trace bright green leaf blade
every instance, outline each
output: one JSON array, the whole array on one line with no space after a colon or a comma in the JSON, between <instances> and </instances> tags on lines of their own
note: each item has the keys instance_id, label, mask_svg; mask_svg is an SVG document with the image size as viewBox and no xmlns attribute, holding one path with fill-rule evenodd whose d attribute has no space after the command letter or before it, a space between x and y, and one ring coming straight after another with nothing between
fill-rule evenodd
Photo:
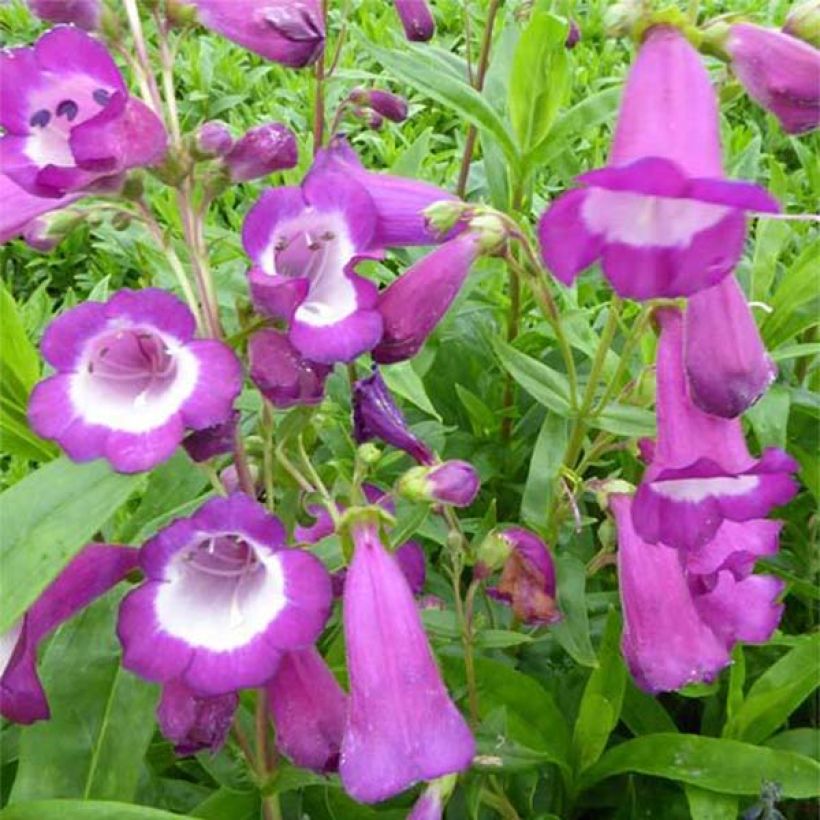
<instances>
[{"instance_id":1,"label":"bright green leaf blade","mask_svg":"<svg viewBox=\"0 0 820 820\"><path fill-rule=\"evenodd\" d=\"M5 391L11 379L25 392L19 398L22 404L26 403L28 393L39 378L40 372L40 361L36 350L26 334L17 305L4 283L0 280L0 352L0 383Z\"/></svg>"},{"instance_id":2,"label":"bright green leaf blade","mask_svg":"<svg viewBox=\"0 0 820 820\"><path fill-rule=\"evenodd\" d=\"M189 815L204 820L224 820L228 818L232 820L259 820L261 808L261 795L257 792L240 792L223 786L203 801Z\"/></svg>"},{"instance_id":3,"label":"bright green leaf blade","mask_svg":"<svg viewBox=\"0 0 820 820\"><path fill-rule=\"evenodd\" d=\"M563 620L551 626L550 631L557 641L574 660L585 666L597 666L597 658L590 640L588 613L586 601L586 573L584 564L574 555L567 553L557 557L555 563L556 567L559 608L563 616Z\"/></svg>"},{"instance_id":4,"label":"bright green leaf blade","mask_svg":"<svg viewBox=\"0 0 820 820\"><path fill-rule=\"evenodd\" d=\"M773 748L797 753L813 759L820 762L820 729L810 728L799 728L785 731L766 740L763 745Z\"/></svg>"},{"instance_id":5,"label":"bright green leaf blade","mask_svg":"<svg viewBox=\"0 0 820 820\"><path fill-rule=\"evenodd\" d=\"M736 797L729 795L715 793L687 784L684 789L689 806L692 820L737 820L738 812L738 801Z\"/></svg>"},{"instance_id":6,"label":"bright green leaf blade","mask_svg":"<svg viewBox=\"0 0 820 820\"><path fill-rule=\"evenodd\" d=\"M631 438L648 437L654 436L656 432L655 414L644 408L612 402L605 407L600 413L590 421L591 426L617 435Z\"/></svg>"},{"instance_id":7,"label":"bright green leaf blade","mask_svg":"<svg viewBox=\"0 0 820 820\"><path fill-rule=\"evenodd\" d=\"M628 679L623 699L621 719L624 723L635 736L640 736L661 733L676 732L677 728L674 722L661 704L653 697L639 689L632 681Z\"/></svg>"},{"instance_id":8,"label":"bright green leaf blade","mask_svg":"<svg viewBox=\"0 0 820 820\"><path fill-rule=\"evenodd\" d=\"M529 467L529 471L521 502L521 516L523 520L536 526L543 526L555 491L555 486L568 438L568 421L555 413L548 413L543 423L534 447Z\"/></svg>"},{"instance_id":9,"label":"bright green leaf blade","mask_svg":"<svg viewBox=\"0 0 820 820\"><path fill-rule=\"evenodd\" d=\"M0 520L3 526L2 542L0 546L0 576L3 580L4 593L0 601L0 633L9 628L25 611L75 554L92 539L94 535L128 497L142 480L140 476L129 476L113 473L104 461L96 461L81 465L62 457L42 467L0 495Z\"/></svg>"},{"instance_id":10,"label":"bright green leaf blade","mask_svg":"<svg viewBox=\"0 0 820 820\"><path fill-rule=\"evenodd\" d=\"M427 393L422 380L413 367L409 360L391 365L381 370L382 377L391 391L401 396L440 422L441 417L436 410Z\"/></svg>"},{"instance_id":11,"label":"bright green leaf blade","mask_svg":"<svg viewBox=\"0 0 820 820\"><path fill-rule=\"evenodd\" d=\"M0 814L0 820L179 820L181 815L152 808L120 802L104 801L86 801L60 799L29 802L7 806Z\"/></svg>"}]
</instances>

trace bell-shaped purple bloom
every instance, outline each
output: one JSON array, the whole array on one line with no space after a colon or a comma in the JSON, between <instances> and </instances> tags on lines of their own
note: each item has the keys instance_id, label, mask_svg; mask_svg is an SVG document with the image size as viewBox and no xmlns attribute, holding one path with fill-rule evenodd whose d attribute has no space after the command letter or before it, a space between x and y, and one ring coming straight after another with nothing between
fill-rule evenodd
<instances>
[{"instance_id":1,"label":"bell-shaped purple bloom","mask_svg":"<svg viewBox=\"0 0 820 820\"><path fill-rule=\"evenodd\" d=\"M421 42L430 40L435 32L435 22L427 0L394 0L396 9L408 40Z\"/></svg>"},{"instance_id":2,"label":"bell-shaped purple bloom","mask_svg":"<svg viewBox=\"0 0 820 820\"><path fill-rule=\"evenodd\" d=\"M234 452L235 447L237 428L240 418L240 411L234 410L226 421L191 433L182 442L184 448L192 460L196 462L204 462L216 456Z\"/></svg>"},{"instance_id":3,"label":"bell-shaped purple bloom","mask_svg":"<svg viewBox=\"0 0 820 820\"><path fill-rule=\"evenodd\" d=\"M270 711L276 731L277 747L297 766L322 773L337 771L347 711L347 697L319 652L313 647L285 653L275 674L267 684Z\"/></svg>"},{"instance_id":4,"label":"bell-shaped purple bloom","mask_svg":"<svg viewBox=\"0 0 820 820\"><path fill-rule=\"evenodd\" d=\"M760 105L776 116L787 133L796 134L808 132L820 126L820 50L802 40L780 31L745 23L731 25L725 46L731 58L732 69L749 95Z\"/></svg>"},{"instance_id":5,"label":"bell-shaped purple bloom","mask_svg":"<svg viewBox=\"0 0 820 820\"><path fill-rule=\"evenodd\" d=\"M229 153L234 144L234 138L228 125L218 119L204 122L197 130L194 141L194 151L201 158L211 158L224 155Z\"/></svg>"},{"instance_id":6,"label":"bell-shaped purple bloom","mask_svg":"<svg viewBox=\"0 0 820 820\"><path fill-rule=\"evenodd\" d=\"M3 204L0 214L0 244L5 243L17 236L26 232L28 228L43 214L63 208L79 198L81 194L70 194L58 199L41 197L32 195L4 174L0 174L0 200Z\"/></svg>"},{"instance_id":7,"label":"bell-shaped purple bloom","mask_svg":"<svg viewBox=\"0 0 820 820\"><path fill-rule=\"evenodd\" d=\"M324 24L320 0L181 0L187 4L196 7L199 21L202 25L219 33L228 39L267 59L295 68L303 67L312 63L320 56L324 48L325 38Z\"/></svg>"},{"instance_id":8,"label":"bell-shaped purple bloom","mask_svg":"<svg viewBox=\"0 0 820 820\"><path fill-rule=\"evenodd\" d=\"M559 622L562 617L557 607L556 596L556 575L552 556L546 544L535 534L521 527L507 527L496 536L506 540L511 548L504 564L498 585L487 589L488 595L510 606L519 621L531 624L547 624Z\"/></svg>"},{"instance_id":9,"label":"bell-shaped purple bloom","mask_svg":"<svg viewBox=\"0 0 820 820\"><path fill-rule=\"evenodd\" d=\"M302 357L283 332L265 329L254 334L249 343L250 374L251 378L266 398L276 407L287 408L296 405L310 405L319 403L324 395L324 385L327 377L332 371L332 366L311 361Z\"/></svg>"},{"instance_id":10,"label":"bell-shaped purple bloom","mask_svg":"<svg viewBox=\"0 0 820 820\"><path fill-rule=\"evenodd\" d=\"M377 307L383 321L383 337L373 351L373 358L377 363L388 364L409 359L416 354L448 310L464 283L473 263L481 252L481 241L479 236L471 232L464 232L445 243L417 262L379 294Z\"/></svg>"},{"instance_id":11,"label":"bell-shaped purple bloom","mask_svg":"<svg viewBox=\"0 0 820 820\"><path fill-rule=\"evenodd\" d=\"M769 576L749 575L739 578L726 568L710 576L697 575L686 569L682 554L673 548L644 542L634 528L630 497L616 494L609 499L618 530L618 573L624 620L622 651L637 685L649 692L672 691L691 683L710 682L729 662L734 642L766 642L777 625L783 609L775 600L783 588L782 582ZM725 553L722 530L711 546ZM738 527L752 528L760 522L746 522Z\"/></svg>"},{"instance_id":12,"label":"bell-shaped purple bloom","mask_svg":"<svg viewBox=\"0 0 820 820\"><path fill-rule=\"evenodd\" d=\"M688 395L684 371L683 320L678 310L665 309L657 312L662 327L657 360L657 404L658 438L653 458L639 487L633 503L634 526L644 541L695 550L711 541L723 520L742 521L764 517L773 508L790 500L798 488L791 474L797 470L797 463L780 449L769 448L757 460L748 451L740 420L719 418L705 413L693 404Z\"/></svg>"},{"instance_id":13,"label":"bell-shaped purple bloom","mask_svg":"<svg viewBox=\"0 0 820 820\"><path fill-rule=\"evenodd\" d=\"M744 210L777 211L777 203L762 189L750 183L728 181L723 177L716 96L700 57L681 32L667 25L651 28L631 69L624 90L608 166L579 176L583 187L561 195L541 217L539 235L544 262L561 282L570 286L580 272L599 259L606 277L620 296L638 299L685 296L716 284L732 271L742 252L745 235Z\"/></svg>"},{"instance_id":14,"label":"bell-shaped purple bloom","mask_svg":"<svg viewBox=\"0 0 820 820\"><path fill-rule=\"evenodd\" d=\"M33 47L6 49L0 52L0 124L4 130L0 143L0 163L5 174L35 196L59 198L71 192L87 189L96 181L134 167L154 164L161 160L166 150L166 136L162 122L145 104L129 95L121 73L103 44L75 26L60 26L43 34Z\"/></svg>"},{"instance_id":15,"label":"bell-shaped purple bloom","mask_svg":"<svg viewBox=\"0 0 820 820\"><path fill-rule=\"evenodd\" d=\"M266 176L277 171L293 168L298 162L298 148L295 136L292 131L281 123L272 122L251 129L236 141L224 157L223 161L233 182L245 182Z\"/></svg>"},{"instance_id":16,"label":"bell-shaped purple bloom","mask_svg":"<svg viewBox=\"0 0 820 820\"><path fill-rule=\"evenodd\" d=\"M169 681L163 686L161 698L156 711L158 723L164 736L174 744L176 753L181 756L187 756L206 749L214 753L223 746L229 732L238 703L238 696L236 692L215 696L201 696L179 681Z\"/></svg>"},{"instance_id":17,"label":"bell-shaped purple bloom","mask_svg":"<svg viewBox=\"0 0 820 820\"><path fill-rule=\"evenodd\" d=\"M432 451L419 439L411 433L401 412L394 400L377 367L374 366L372 373L354 384L352 401L353 409L354 438L358 444L377 439L405 451L421 464L432 464L434 457Z\"/></svg>"},{"instance_id":18,"label":"bell-shaped purple bloom","mask_svg":"<svg viewBox=\"0 0 820 820\"><path fill-rule=\"evenodd\" d=\"M101 0L27 0L28 5L33 14L43 20L54 23L73 24L87 31L92 31L99 28L101 13Z\"/></svg>"},{"instance_id":19,"label":"bell-shaped purple bloom","mask_svg":"<svg viewBox=\"0 0 820 820\"><path fill-rule=\"evenodd\" d=\"M285 534L282 524L255 501L242 494L208 500L191 518L176 520L142 546L139 563L147 579L122 601L117 631L124 648L123 666L148 680L166 683L175 680L202 695L223 695L241 688L263 685L274 673L284 652L311 646L323 628L331 607L330 578L321 563L306 551L284 548Z\"/></svg>"},{"instance_id":20,"label":"bell-shaped purple bloom","mask_svg":"<svg viewBox=\"0 0 820 820\"><path fill-rule=\"evenodd\" d=\"M719 284L691 296L687 305L684 321L684 359L689 391L692 401L706 413L726 418L733 418L740 415L760 398L776 377L777 369L767 353L745 296L734 276L728 276Z\"/></svg>"},{"instance_id":21,"label":"bell-shaped purple bloom","mask_svg":"<svg viewBox=\"0 0 820 820\"><path fill-rule=\"evenodd\" d=\"M480 488L480 481L477 471L470 463L462 460L449 460L437 464L415 467L405 473L398 482L397 491L406 498L416 501L427 501L462 507L469 506L474 500Z\"/></svg>"},{"instance_id":22,"label":"bell-shaped purple bloom","mask_svg":"<svg viewBox=\"0 0 820 820\"><path fill-rule=\"evenodd\" d=\"M49 585L21 619L0 636L0 714L8 720L25 724L48 718L50 714L47 699L37 674L37 652L39 644L49 633L118 583L137 566L137 549L112 545L93 544L86 547L70 561L53 582Z\"/></svg>"},{"instance_id":23,"label":"bell-shaped purple bloom","mask_svg":"<svg viewBox=\"0 0 820 820\"><path fill-rule=\"evenodd\" d=\"M397 123L402 122L407 118L408 108L406 100L396 94L378 89L358 88L350 93L349 99L358 105L368 107L380 115Z\"/></svg>"},{"instance_id":24,"label":"bell-shaped purple bloom","mask_svg":"<svg viewBox=\"0 0 820 820\"><path fill-rule=\"evenodd\" d=\"M120 290L107 303L87 302L65 312L47 327L41 347L44 358L57 372L34 387L29 404L29 420L33 429L44 438L56 440L72 459L79 462L104 457L120 472L136 472L149 469L170 457L183 438L186 429L205 429L228 419L241 386L241 366L232 351L218 340L194 339L195 321L189 309L175 296L153 287L140 291Z\"/></svg>"},{"instance_id":25,"label":"bell-shaped purple bloom","mask_svg":"<svg viewBox=\"0 0 820 820\"><path fill-rule=\"evenodd\" d=\"M405 578L395 559L384 548L375 522L359 521L352 528L355 549L345 585L343 616L350 683L350 704L341 753L340 772L343 787L356 800L368 803L381 801L420 781L467 769L475 752L475 743L465 720L448 696L426 637L415 600Z\"/></svg>"},{"instance_id":26,"label":"bell-shaped purple bloom","mask_svg":"<svg viewBox=\"0 0 820 820\"><path fill-rule=\"evenodd\" d=\"M372 244L376 218L373 202L364 187L340 171L328 168L308 174L300 187L281 187L266 191L247 216L243 228L243 246L253 262L249 275L251 292L257 306L267 314L290 323L288 338L304 358L326 364L352 360L378 342L382 332L382 319L376 308L378 293L376 284L354 273L354 265L361 259L381 255Z\"/></svg>"}]
</instances>

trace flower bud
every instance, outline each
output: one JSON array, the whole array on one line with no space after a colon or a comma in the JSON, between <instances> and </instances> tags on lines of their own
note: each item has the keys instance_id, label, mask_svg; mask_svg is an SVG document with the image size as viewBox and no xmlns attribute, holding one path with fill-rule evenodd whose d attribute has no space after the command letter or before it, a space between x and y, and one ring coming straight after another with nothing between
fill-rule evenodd
<instances>
[{"instance_id":1,"label":"flower bud","mask_svg":"<svg viewBox=\"0 0 820 820\"><path fill-rule=\"evenodd\" d=\"M820 48L820 0L807 0L794 6L787 16L783 30L787 34L800 39L810 44L816 48Z\"/></svg>"},{"instance_id":2,"label":"flower bud","mask_svg":"<svg viewBox=\"0 0 820 820\"><path fill-rule=\"evenodd\" d=\"M628 36L640 19L643 11L643 0L621 0L608 6L604 15L604 23L607 36L614 38Z\"/></svg>"},{"instance_id":3,"label":"flower bud","mask_svg":"<svg viewBox=\"0 0 820 820\"><path fill-rule=\"evenodd\" d=\"M26 226L23 235L25 242L33 249L44 253L52 250L76 227L84 220L84 214L71 210L60 210L41 215L30 221Z\"/></svg>"},{"instance_id":4,"label":"flower bud","mask_svg":"<svg viewBox=\"0 0 820 820\"><path fill-rule=\"evenodd\" d=\"M424 209L423 214L427 225L434 234L440 236L447 234L462 218L469 207L466 203L459 200L442 200L436 202Z\"/></svg>"},{"instance_id":5,"label":"flower bud","mask_svg":"<svg viewBox=\"0 0 820 820\"><path fill-rule=\"evenodd\" d=\"M570 19L568 33L565 42L565 47L570 50L574 49L574 48L581 39L581 32L578 25L574 19Z\"/></svg>"},{"instance_id":6,"label":"flower bud","mask_svg":"<svg viewBox=\"0 0 820 820\"><path fill-rule=\"evenodd\" d=\"M54 23L72 24L88 31L99 29L101 11L100 0L28 0L28 6L34 15L43 20Z\"/></svg>"},{"instance_id":7,"label":"flower bud","mask_svg":"<svg viewBox=\"0 0 820 820\"><path fill-rule=\"evenodd\" d=\"M475 498L480 487L480 480L476 471L467 461L451 460L432 467L417 467L410 470L398 481L397 490L399 494L413 501L429 501L462 507L469 506Z\"/></svg>"},{"instance_id":8,"label":"flower bud","mask_svg":"<svg viewBox=\"0 0 820 820\"><path fill-rule=\"evenodd\" d=\"M390 92L377 89L369 89L357 88L349 96L350 100L360 106L367 106L384 117L394 122L402 122L407 118L408 108L406 101L401 97Z\"/></svg>"},{"instance_id":9,"label":"flower bud","mask_svg":"<svg viewBox=\"0 0 820 820\"><path fill-rule=\"evenodd\" d=\"M475 214L469 221L469 229L479 237L479 248L482 253L495 254L503 252L509 233L507 226L499 214L491 211L486 211Z\"/></svg>"},{"instance_id":10,"label":"flower bud","mask_svg":"<svg viewBox=\"0 0 820 820\"><path fill-rule=\"evenodd\" d=\"M502 567L509 556L512 549L512 542L503 532L494 530L487 534L479 546L476 553L477 562L473 574L479 579L483 580Z\"/></svg>"},{"instance_id":11,"label":"flower bud","mask_svg":"<svg viewBox=\"0 0 820 820\"><path fill-rule=\"evenodd\" d=\"M294 167L298 160L298 149L295 136L291 130L279 123L269 123L249 130L238 140L224 157L224 161L233 182L243 182L253 180L274 172Z\"/></svg>"},{"instance_id":12,"label":"flower bud","mask_svg":"<svg viewBox=\"0 0 820 820\"><path fill-rule=\"evenodd\" d=\"M403 26L407 40L423 42L431 39L435 30L435 22L428 4L426 0L395 0L395 5Z\"/></svg>"},{"instance_id":13,"label":"flower bud","mask_svg":"<svg viewBox=\"0 0 820 820\"><path fill-rule=\"evenodd\" d=\"M204 462L215 456L230 453L234 450L237 426L240 416L239 411L234 410L228 420L220 424L192 432L183 441L183 446L191 459L196 462Z\"/></svg>"},{"instance_id":14,"label":"flower bud","mask_svg":"<svg viewBox=\"0 0 820 820\"><path fill-rule=\"evenodd\" d=\"M229 127L224 122L216 120L203 123L196 132L192 151L198 159L208 159L219 156L223 156L229 152L235 143Z\"/></svg>"}]
</instances>

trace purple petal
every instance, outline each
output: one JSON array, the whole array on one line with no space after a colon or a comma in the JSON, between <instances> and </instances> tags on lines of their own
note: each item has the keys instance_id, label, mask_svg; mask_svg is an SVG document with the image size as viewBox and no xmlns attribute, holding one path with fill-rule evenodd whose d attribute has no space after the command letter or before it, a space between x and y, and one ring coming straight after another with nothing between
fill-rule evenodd
<instances>
[{"instance_id":1,"label":"purple petal","mask_svg":"<svg viewBox=\"0 0 820 820\"><path fill-rule=\"evenodd\" d=\"M30 222L42 214L65 207L80 197L76 194L69 195L59 199L37 197L32 195L14 182L4 174L0 174L0 199L3 203L3 207L0 211L0 243L4 243L22 233Z\"/></svg>"},{"instance_id":2,"label":"purple petal","mask_svg":"<svg viewBox=\"0 0 820 820\"><path fill-rule=\"evenodd\" d=\"M265 273L274 274L275 270L273 247L276 242L275 233L279 225L300 215L306 206L301 189L297 187L280 187L265 191L245 217L242 230L242 240L245 251L257 266L261 267Z\"/></svg>"},{"instance_id":3,"label":"purple petal","mask_svg":"<svg viewBox=\"0 0 820 820\"><path fill-rule=\"evenodd\" d=\"M224 163L233 182L241 182L250 181L276 172L294 167L298 160L298 148L295 136L292 131L281 123L268 123L251 129L238 139L224 157Z\"/></svg>"},{"instance_id":4,"label":"purple petal","mask_svg":"<svg viewBox=\"0 0 820 820\"><path fill-rule=\"evenodd\" d=\"M202 339L193 341L186 347L197 360L199 365L199 372L203 377L197 381L196 386L181 407L181 416L186 426L193 429L203 429L223 422L231 416L234 402L242 389L242 368L237 356L228 346L218 340Z\"/></svg>"},{"instance_id":5,"label":"purple petal","mask_svg":"<svg viewBox=\"0 0 820 820\"><path fill-rule=\"evenodd\" d=\"M407 39L411 41L427 41L431 39L435 31L435 22L427 0L394 0L396 8L406 35Z\"/></svg>"},{"instance_id":6,"label":"purple petal","mask_svg":"<svg viewBox=\"0 0 820 820\"><path fill-rule=\"evenodd\" d=\"M722 570L729 570L738 581L750 575L757 558L774 555L778 551L780 533L782 522L762 519L745 521L740 523L729 520L723 521L713 539L704 548L687 553L685 558L687 572L703 576L712 576Z\"/></svg>"},{"instance_id":7,"label":"purple petal","mask_svg":"<svg viewBox=\"0 0 820 820\"><path fill-rule=\"evenodd\" d=\"M240 417L239 411L232 411L227 421L193 432L184 439L183 446L192 460L196 462L204 462L218 455L234 452L237 427Z\"/></svg>"},{"instance_id":8,"label":"purple petal","mask_svg":"<svg viewBox=\"0 0 820 820\"><path fill-rule=\"evenodd\" d=\"M176 753L184 757L205 749L215 753L223 746L231 726L238 703L238 695L233 693L212 697L202 697L179 681L170 681L163 686L161 699L157 708L157 719L163 735L174 743Z\"/></svg>"},{"instance_id":9,"label":"purple petal","mask_svg":"<svg viewBox=\"0 0 820 820\"><path fill-rule=\"evenodd\" d=\"M413 594L417 596L422 592L426 578L425 554L422 547L416 541L408 541L398 548L395 553L396 560Z\"/></svg>"}]
</instances>

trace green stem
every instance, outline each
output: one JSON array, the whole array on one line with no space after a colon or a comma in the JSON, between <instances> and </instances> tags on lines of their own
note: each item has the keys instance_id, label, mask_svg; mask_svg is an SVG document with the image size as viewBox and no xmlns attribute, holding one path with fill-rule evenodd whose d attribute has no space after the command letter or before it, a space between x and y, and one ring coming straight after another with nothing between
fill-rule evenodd
<instances>
[{"instance_id":1,"label":"green stem","mask_svg":"<svg viewBox=\"0 0 820 820\"><path fill-rule=\"evenodd\" d=\"M325 56L323 50L315 65L314 71L315 81L315 92L313 126L313 152L315 156L322 147L324 139L325 109L324 87L325 73ZM322 0L322 14L326 29L327 15L327 0Z\"/></svg>"},{"instance_id":2,"label":"green stem","mask_svg":"<svg viewBox=\"0 0 820 820\"><path fill-rule=\"evenodd\" d=\"M332 496L313 465L305 448L301 433L297 438L299 452L303 466L307 472L310 479L320 494L323 503L331 517L334 524L334 528L337 528L341 519L341 514Z\"/></svg>"},{"instance_id":3,"label":"green stem","mask_svg":"<svg viewBox=\"0 0 820 820\"><path fill-rule=\"evenodd\" d=\"M261 418L261 423L263 442L263 464L265 495L266 505L272 513L274 509L274 478L273 474L274 464L274 436L275 432L273 411L270 403L263 398L263 402Z\"/></svg>"},{"instance_id":4,"label":"green stem","mask_svg":"<svg viewBox=\"0 0 820 820\"><path fill-rule=\"evenodd\" d=\"M145 37L136 0L123 0L130 30L132 34L136 56L136 63L139 67L140 81L144 88L147 95L146 103L151 107L158 116L162 118L162 105L159 93L149 60Z\"/></svg>"}]
</instances>

